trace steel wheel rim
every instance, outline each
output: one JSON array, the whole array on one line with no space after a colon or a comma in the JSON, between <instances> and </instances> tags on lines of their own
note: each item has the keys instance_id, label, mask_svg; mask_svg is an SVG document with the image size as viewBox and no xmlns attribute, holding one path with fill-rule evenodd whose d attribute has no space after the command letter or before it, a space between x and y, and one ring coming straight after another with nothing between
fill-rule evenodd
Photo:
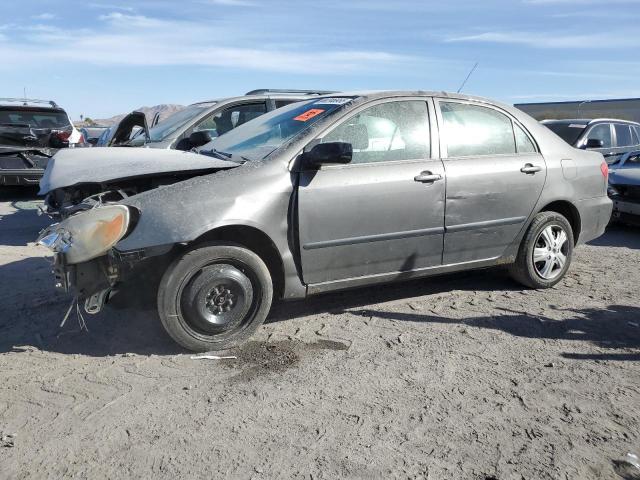
<instances>
[{"instance_id":1,"label":"steel wheel rim","mask_svg":"<svg viewBox=\"0 0 640 480\"><path fill-rule=\"evenodd\" d=\"M569 252L568 235L562 226L556 224L552 224L545 227L538 236L534 245L532 256L534 268L538 276L545 280L552 280L558 277L564 270Z\"/></svg>"},{"instance_id":2,"label":"steel wheel rim","mask_svg":"<svg viewBox=\"0 0 640 480\"><path fill-rule=\"evenodd\" d=\"M180 293L181 312L186 315L185 319L188 325L200 334L208 336L225 337L244 327L253 314L257 305L256 286L251 275L239 265L234 265L230 262L209 264L204 266L187 280Z\"/></svg>"}]
</instances>

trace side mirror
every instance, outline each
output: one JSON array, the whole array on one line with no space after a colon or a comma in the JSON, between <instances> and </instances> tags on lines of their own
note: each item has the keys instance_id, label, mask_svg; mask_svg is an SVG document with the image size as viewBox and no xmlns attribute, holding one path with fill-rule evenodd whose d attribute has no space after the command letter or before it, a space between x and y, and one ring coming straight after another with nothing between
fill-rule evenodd
<instances>
[{"instance_id":1,"label":"side mirror","mask_svg":"<svg viewBox=\"0 0 640 480\"><path fill-rule=\"evenodd\" d=\"M189 137L189 141L191 145L191 148L196 148L204 145L210 142L212 139L210 132L205 130L200 131L196 131L192 133Z\"/></svg>"},{"instance_id":2,"label":"side mirror","mask_svg":"<svg viewBox=\"0 0 640 480\"><path fill-rule=\"evenodd\" d=\"M331 142L327 143L321 143L314 146L310 151L303 153L303 161L305 166L313 167L317 167L323 164L346 164L351 162L353 153L353 149L351 143L337 142Z\"/></svg>"},{"instance_id":3,"label":"side mirror","mask_svg":"<svg viewBox=\"0 0 640 480\"><path fill-rule=\"evenodd\" d=\"M590 138L589 138L584 146L585 149L593 149L604 148L604 141L600 139Z\"/></svg>"}]
</instances>

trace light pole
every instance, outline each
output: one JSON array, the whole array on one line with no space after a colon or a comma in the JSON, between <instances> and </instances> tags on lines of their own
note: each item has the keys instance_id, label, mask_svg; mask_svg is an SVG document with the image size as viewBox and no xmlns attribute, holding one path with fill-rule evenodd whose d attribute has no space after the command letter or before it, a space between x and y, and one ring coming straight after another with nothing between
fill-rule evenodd
<instances>
[{"instance_id":1,"label":"light pole","mask_svg":"<svg viewBox=\"0 0 640 480\"><path fill-rule=\"evenodd\" d=\"M579 104L577 108L577 117L578 119L581 118L580 115L580 110L582 106L583 105L587 103L591 103L591 100L586 100L579 103Z\"/></svg>"}]
</instances>

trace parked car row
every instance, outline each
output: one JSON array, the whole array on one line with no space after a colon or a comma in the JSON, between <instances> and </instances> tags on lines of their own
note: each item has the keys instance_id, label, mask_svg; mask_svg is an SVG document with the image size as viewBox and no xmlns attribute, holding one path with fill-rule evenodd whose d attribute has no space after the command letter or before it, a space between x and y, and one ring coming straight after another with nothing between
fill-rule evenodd
<instances>
[{"instance_id":1,"label":"parked car row","mask_svg":"<svg viewBox=\"0 0 640 480\"><path fill-rule=\"evenodd\" d=\"M48 212L61 220L41 233L38 241L53 251L55 283L61 290L74 290L88 313L97 313L116 292L142 284L155 285L159 318L169 335L185 348L198 351L226 349L246 340L265 319L274 300L299 299L323 292L506 264L515 280L530 288L548 288L558 283L569 269L574 248L601 235L611 217L612 203L607 194L608 167L601 153L573 148L547 128L516 108L477 97L439 92L412 92L303 93L302 98L265 92L191 109L150 129L143 138L131 137L126 144L160 145L164 148L67 149L59 151L48 164L40 184ZM152 272L157 281L139 280Z\"/></svg>"},{"instance_id":2,"label":"parked car row","mask_svg":"<svg viewBox=\"0 0 640 480\"><path fill-rule=\"evenodd\" d=\"M48 160L57 149L72 146L86 146L109 147L122 146L180 150L187 151L203 145L211 140L261 115L310 96L331 93L327 91L258 89L248 92L243 96L226 98L196 103L172 115L159 124L157 114L149 127L144 112L132 111L117 124L110 127L86 128L81 133L74 127L66 113L52 101L21 99L0 99L0 185L36 185L42 176ZM29 148L17 151L16 146ZM7 102L10 106L1 106Z\"/></svg>"}]
</instances>

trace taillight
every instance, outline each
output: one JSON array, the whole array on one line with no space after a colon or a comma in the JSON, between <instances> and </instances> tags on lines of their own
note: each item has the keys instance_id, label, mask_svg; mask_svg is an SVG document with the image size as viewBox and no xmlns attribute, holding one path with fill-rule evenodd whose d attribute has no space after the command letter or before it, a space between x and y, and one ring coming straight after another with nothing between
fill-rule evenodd
<instances>
[{"instance_id":1,"label":"taillight","mask_svg":"<svg viewBox=\"0 0 640 480\"><path fill-rule=\"evenodd\" d=\"M59 131L54 134L62 141L68 141L71 135L71 132L65 131Z\"/></svg>"},{"instance_id":2,"label":"taillight","mask_svg":"<svg viewBox=\"0 0 640 480\"><path fill-rule=\"evenodd\" d=\"M600 167L600 169L604 178L607 179L608 179L609 171L608 164L605 162L603 162Z\"/></svg>"}]
</instances>

